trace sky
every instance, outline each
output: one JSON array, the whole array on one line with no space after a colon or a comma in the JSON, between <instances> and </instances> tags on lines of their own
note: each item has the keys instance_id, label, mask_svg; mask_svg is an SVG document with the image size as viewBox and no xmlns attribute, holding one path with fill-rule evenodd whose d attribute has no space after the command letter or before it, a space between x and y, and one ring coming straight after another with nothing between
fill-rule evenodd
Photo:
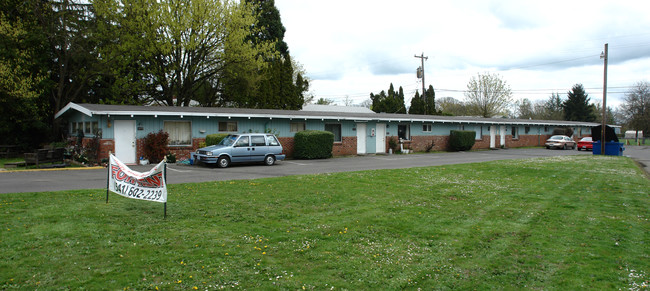
<instances>
[{"instance_id":1,"label":"sky","mask_svg":"<svg viewBox=\"0 0 650 291\"><path fill-rule=\"evenodd\" d=\"M422 59L414 57L424 55L425 86L434 86L436 98L449 97L464 100L464 93L471 78L484 73L497 74L511 87L514 99L546 100L553 93L558 93L564 98L575 84L582 84L592 101L602 103L603 94L604 62L600 56L608 42L607 91L607 107L617 107L622 103L624 95L639 81L650 81L650 1L574 1L533 1L523 0L477 1L453 0L449 1L319 0L274 0L286 30L284 39L294 60L300 63L311 81L310 92L316 99L325 98L343 106L346 99L357 105L368 99L370 94L388 90L391 83L397 88L403 87L408 107L416 89L421 92L422 80L417 78L416 71Z\"/></svg>"}]
</instances>

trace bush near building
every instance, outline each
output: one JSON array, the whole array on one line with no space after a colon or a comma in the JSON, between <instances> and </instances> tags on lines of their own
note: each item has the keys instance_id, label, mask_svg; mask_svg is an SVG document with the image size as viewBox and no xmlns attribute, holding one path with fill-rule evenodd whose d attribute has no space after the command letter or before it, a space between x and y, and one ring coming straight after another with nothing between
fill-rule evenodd
<instances>
[{"instance_id":1,"label":"bush near building","mask_svg":"<svg viewBox=\"0 0 650 291\"><path fill-rule=\"evenodd\" d=\"M471 149L475 143L475 139L476 131L468 131L452 130L450 131L449 146L450 150L455 151L466 151Z\"/></svg>"},{"instance_id":2,"label":"bush near building","mask_svg":"<svg viewBox=\"0 0 650 291\"><path fill-rule=\"evenodd\" d=\"M294 157L298 159L323 159L332 157L332 153L334 138L334 134L328 131L310 130L305 130L295 134L294 139Z\"/></svg>"}]
</instances>

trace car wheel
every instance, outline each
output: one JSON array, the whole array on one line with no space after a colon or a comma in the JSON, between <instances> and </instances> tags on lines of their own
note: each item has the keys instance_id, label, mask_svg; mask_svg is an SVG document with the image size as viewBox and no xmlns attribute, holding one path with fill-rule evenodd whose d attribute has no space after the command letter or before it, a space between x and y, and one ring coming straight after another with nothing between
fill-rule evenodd
<instances>
[{"instance_id":1,"label":"car wheel","mask_svg":"<svg viewBox=\"0 0 650 291\"><path fill-rule=\"evenodd\" d=\"M224 156L220 157L219 158L217 161L217 166L220 168L226 168L228 167L230 163L230 159L228 157Z\"/></svg>"},{"instance_id":2,"label":"car wheel","mask_svg":"<svg viewBox=\"0 0 650 291\"><path fill-rule=\"evenodd\" d=\"M275 157L271 155L269 155L265 157L264 162L267 166L271 166L274 165L275 161L276 161Z\"/></svg>"}]
</instances>

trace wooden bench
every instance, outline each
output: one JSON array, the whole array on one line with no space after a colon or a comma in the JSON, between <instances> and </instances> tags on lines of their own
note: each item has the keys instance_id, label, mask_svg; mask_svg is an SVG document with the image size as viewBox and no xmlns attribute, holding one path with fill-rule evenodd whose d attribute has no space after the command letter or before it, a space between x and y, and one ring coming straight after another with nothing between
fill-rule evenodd
<instances>
[{"instance_id":1,"label":"wooden bench","mask_svg":"<svg viewBox=\"0 0 650 291\"><path fill-rule=\"evenodd\" d=\"M56 148L51 150L45 149L40 149L33 153L25 153L25 165L35 165L38 167L43 163L50 163L59 162L64 163L64 156L65 148Z\"/></svg>"}]
</instances>

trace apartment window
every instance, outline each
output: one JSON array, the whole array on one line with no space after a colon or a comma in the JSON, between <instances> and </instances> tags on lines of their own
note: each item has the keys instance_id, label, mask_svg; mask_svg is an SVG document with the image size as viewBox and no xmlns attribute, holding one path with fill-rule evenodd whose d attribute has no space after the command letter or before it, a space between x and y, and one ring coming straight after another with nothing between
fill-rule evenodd
<instances>
[{"instance_id":1,"label":"apartment window","mask_svg":"<svg viewBox=\"0 0 650 291\"><path fill-rule=\"evenodd\" d=\"M398 137L401 139L406 140L410 140L410 125L406 124L402 125L401 123L399 126L398 124Z\"/></svg>"},{"instance_id":2,"label":"apartment window","mask_svg":"<svg viewBox=\"0 0 650 291\"><path fill-rule=\"evenodd\" d=\"M513 139L517 139L519 138L519 134L518 130L519 128L515 126L513 126L512 129L512 137Z\"/></svg>"},{"instance_id":3,"label":"apartment window","mask_svg":"<svg viewBox=\"0 0 650 291\"><path fill-rule=\"evenodd\" d=\"M423 124L423 132L431 132L432 130L432 125L430 124Z\"/></svg>"},{"instance_id":4,"label":"apartment window","mask_svg":"<svg viewBox=\"0 0 650 291\"><path fill-rule=\"evenodd\" d=\"M293 122L291 123L290 124L290 131L293 132L297 132L304 131L305 129L305 123L303 122Z\"/></svg>"},{"instance_id":5,"label":"apartment window","mask_svg":"<svg viewBox=\"0 0 650 291\"><path fill-rule=\"evenodd\" d=\"M83 123L84 127L84 133L88 135L92 134L91 127L91 122L85 122Z\"/></svg>"},{"instance_id":6,"label":"apartment window","mask_svg":"<svg viewBox=\"0 0 650 291\"><path fill-rule=\"evenodd\" d=\"M188 146L192 144L191 135L191 121L164 121L164 131L169 134L169 146Z\"/></svg>"},{"instance_id":7,"label":"apartment window","mask_svg":"<svg viewBox=\"0 0 650 291\"><path fill-rule=\"evenodd\" d=\"M528 134L530 130L530 128L531 127L527 126L525 128L525 134Z\"/></svg>"},{"instance_id":8,"label":"apartment window","mask_svg":"<svg viewBox=\"0 0 650 291\"><path fill-rule=\"evenodd\" d=\"M76 122L71 122L70 125L70 136L76 135L77 134L78 126Z\"/></svg>"},{"instance_id":9,"label":"apartment window","mask_svg":"<svg viewBox=\"0 0 650 291\"><path fill-rule=\"evenodd\" d=\"M480 140L482 139L483 131L483 127L481 126L476 126L475 129L475 140Z\"/></svg>"},{"instance_id":10,"label":"apartment window","mask_svg":"<svg viewBox=\"0 0 650 291\"><path fill-rule=\"evenodd\" d=\"M236 132L238 131L237 126L237 122L220 122L218 123L219 131L222 132Z\"/></svg>"},{"instance_id":11,"label":"apartment window","mask_svg":"<svg viewBox=\"0 0 650 291\"><path fill-rule=\"evenodd\" d=\"M341 130L341 124L325 124L325 130L328 131L332 132L334 135L334 142L340 142L342 141Z\"/></svg>"}]
</instances>

